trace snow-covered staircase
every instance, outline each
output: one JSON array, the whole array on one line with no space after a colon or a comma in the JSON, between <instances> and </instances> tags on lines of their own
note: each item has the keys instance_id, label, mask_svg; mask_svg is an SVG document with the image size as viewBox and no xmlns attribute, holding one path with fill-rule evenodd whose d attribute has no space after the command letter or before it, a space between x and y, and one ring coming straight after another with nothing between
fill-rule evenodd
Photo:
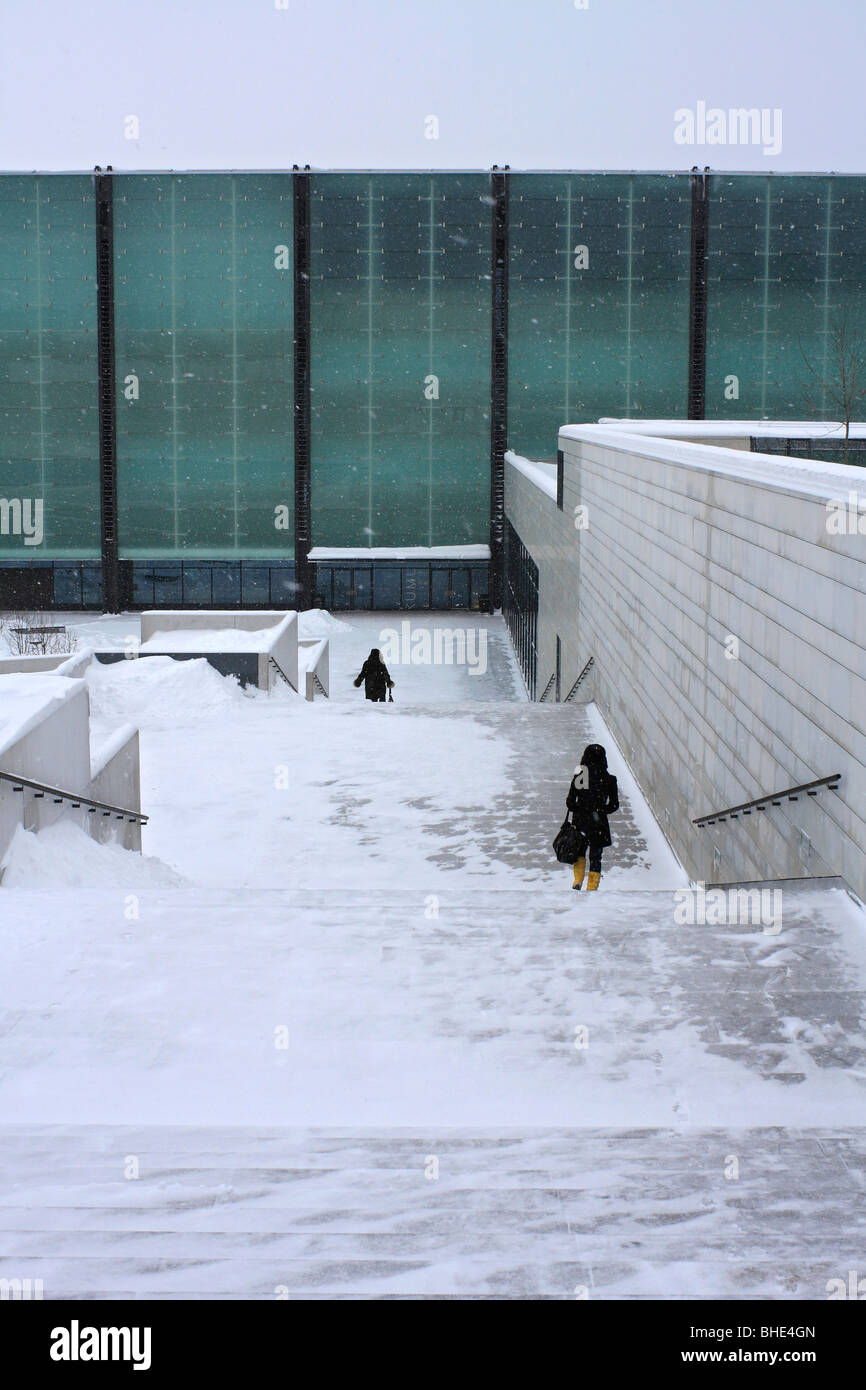
<instances>
[{"instance_id":1,"label":"snow-covered staircase","mask_svg":"<svg viewBox=\"0 0 866 1390\"><path fill-rule=\"evenodd\" d=\"M115 1003L97 1027L67 1003L61 1020L23 998L7 1039L36 1069L7 1100L0 1138L0 1279L42 1279L45 1297L545 1297L826 1298L826 1283L862 1263L866 1181L866 1039L860 914L840 888L808 884L786 890L784 927L678 925L671 892L572 894L564 884L556 892L457 890L432 903L415 893L143 894L134 937L78 945ZM76 987L59 977L39 982L42 1001ZM244 934L247 965L229 948L233 921ZM38 1104L66 1123L39 1124ZM274 1030L284 1025L288 1047L275 1046ZM13 913L27 895L9 895Z\"/></svg>"},{"instance_id":2,"label":"snow-covered staircase","mask_svg":"<svg viewBox=\"0 0 866 1390\"><path fill-rule=\"evenodd\" d=\"M460 1297L557 1299L642 1297L825 1298L827 1282L863 1265L866 1148L862 1134L768 1128L739 1131L583 1130L489 1132L466 1130L295 1131L180 1127L132 1129L96 1126L3 1132L1 1266L3 1276L43 1280L44 1298L204 1297L221 1298ZM131 1153L141 1160L138 1180L118 1176ZM740 1177L728 1176L734 1148L739 1155Z\"/></svg>"}]
</instances>

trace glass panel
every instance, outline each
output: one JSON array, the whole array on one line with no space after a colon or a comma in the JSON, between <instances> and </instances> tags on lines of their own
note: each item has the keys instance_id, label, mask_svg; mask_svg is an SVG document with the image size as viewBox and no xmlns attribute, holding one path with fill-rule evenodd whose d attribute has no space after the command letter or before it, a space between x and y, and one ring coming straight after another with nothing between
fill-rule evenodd
<instances>
[{"instance_id":1,"label":"glass panel","mask_svg":"<svg viewBox=\"0 0 866 1390\"><path fill-rule=\"evenodd\" d=\"M487 567L482 568L478 567L473 567L471 571L471 602L473 607L477 606L478 600L481 594L488 594L489 580Z\"/></svg>"},{"instance_id":2,"label":"glass panel","mask_svg":"<svg viewBox=\"0 0 866 1390\"><path fill-rule=\"evenodd\" d=\"M469 570L452 570L451 575L451 606L456 609L467 609L469 605Z\"/></svg>"},{"instance_id":3,"label":"glass panel","mask_svg":"<svg viewBox=\"0 0 866 1390\"><path fill-rule=\"evenodd\" d=\"M567 174L511 174L510 183L509 280L509 446L533 458L555 459L560 425L598 420L600 416L643 417L680 417L686 414L691 184L685 175Z\"/></svg>"},{"instance_id":4,"label":"glass panel","mask_svg":"<svg viewBox=\"0 0 866 1390\"><path fill-rule=\"evenodd\" d=\"M82 599L85 606L101 607L102 601L102 568L101 563L84 563L82 574Z\"/></svg>"},{"instance_id":5,"label":"glass panel","mask_svg":"<svg viewBox=\"0 0 866 1390\"><path fill-rule=\"evenodd\" d=\"M352 570L333 569L333 596L332 605L334 609L347 609L351 607L352 576Z\"/></svg>"},{"instance_id":6,"label":"glass panel","mask_svg":"<svg viewBox=\"0 0 866 1390\"><path fill-rule=\"evenodd\" d=\"M54 569L54 581L53 600L56 605L73 608L79 607L82 602L82 579L81 572L78 566L65 565L58 563Z\"/></svg>"},{"instance_id":7,"label":"glass panel","mask_svg":"<svg viewBox=\"0 0 866 1390\"><path fill-rule=\"evenodd\" d=\"M148 564L134 564L133 569L133 604L147 609L154 607L154 588L152 567Z\"/></svg>"},{"instance_id":8,"label":"glass panel","mask_svg":"<svg viewBox=\"0 0 866 1390\"><path fill-rule=\"evenodd\" d=\"M861 177L794 175L746 176L710 176L707 379L707 418L835 419L839 412L833 388L839 377L836 336L842 322L854 337L866 331L866 307L863 296L866 249L866 184Z\"/></svg>"},{"instance_id":9,"label":"glass panel","mask_svg":"<svg viewBox=\"0 0 866 1390\"><path fill-rule=\"evenodd\" d=\"M331 608L333 604L333 572L330 566L320 564L316 566L316 580L315 593L325 608Z\"/></svg>"},{"instance_id":10,"label":"glass panel","mask_svg":"<svg viewBox=\"0 0 866 1390\"><path fill-rule=\"evenodd\" d=\"M401 601L401 571L397 568L390 569L382 568L376 565L373 571L373 587L375 607L379 609L399 609Z\"/></svg>"},{"instance_id":11,"label":"glass panel","mask_svg":"<svg viewBox=\"0 0 866 1390\"><path fill-rule=\"evenodd\" d=\"M115 177L116 341L121 555L284 556L293 546L293 275L291 257L293 230L291 175L279 174L135 175ZM287 529L275 529L277 507L284 507Z\"/></svg>"},{"instance_id":12,"label":"glass panel","mask_svg":"<svg viewBox=\"0 0 866 1390\"><path fill-rule=\"evenodd\" d=\"M189 604L211 605L211 566L201 566L185 565L183 571L183 603Z\"/></svg>"},{"instance_id":13,"label":"glass panel","mask_svg":"<svg viewBox=\"0 0 866 1390\"><path fill-rule=\"evenodd\" d=\"M362 569L358 568L353 569L354 601L354 608L359 609L369 609L371 605L371 568L367 567Z\"/></svg>"},{"instance_id":14,"label":"glass panel","mask_svg":"<svg viewBox=\"0 0 866 1390\"><path fill-rule=\"evenodd\" d=\"M403 589L402 593L403 607L407 609L425 609L430 607L430 566L420 567L405 566L403 573Z\"/></svg>"},{"instance_id":15,"label":"glass panel","mask_svg":"<svg viewBox=\"0 0 866 1390\"><path fill-rule=\"evenodd\" d=\"M294 607L296 603L297 586L295 580L294 566L287 566L283 568L271 567L270 571L271 581L271 601L275 607Z\"/></svg>"},{"instance_id":16,"label":"glass panel","mask_svg":"<svg viewBox=\"0 0 866 1390\"><path fill-rule=\"evenodd\" d=\"M179 564L151 565L146 572L150 572L153 576L154 606L161 607L176 605L182 602L181 568Z\"/></svg>"},{"instance_id":17,"label":"glass panel","mask_svg":"<svg viewBox=\"0 0 866 1390\"><path fill-rule=\"evenodd\" d=\"M488 175L325 174L312 176L312 468L313 532L316 545L429 545L485 542L489 528L490 268L490 183Z\"/></svg>"},{"instance_id":18,"label":"glass panel","mask_svg":"<svg viewBox=\"0 0 866 1390\"><path fill-rule=\"evenodd\" d=\"M0 209L0 496L28 502L27 511L12 533L0 537L3 556L33 559L99 556L100 529L94 188L91 176L3 176ZM40 543L24 545L26 534L35 540L41 533Z\"/></svg>"},{"instance_id":19,"label":"glass panel","mask_svg":"<svg viewBox=\"0 0 866 1390\"><path fill-rule=\"evenodd\" d=\"M252 567L246 565L242 566L242 604L267 606L270 600L269 587L269 572L267 568Z\"/></svg>"},{"instance_id":20,"label":"glass panel","mask_svg":"<svg viewBox=\"0 0 866 1390\"><path fill-rule=\"evenodd\" d=\"M446 609L450 607L451 589L450 574L448 570L433 569L431 576L431 608L436 609Z\"/></svg>"},{"instance_id":21,"label":"glass panel","mask_svg":"<svg viewBox=\"0 0 866 1390\"><path fill-rule=\"evenodd\" d=\"M226 606L239 605L241 598L241 580L240 563L235 564L222 564L213 566L213 601L216 606Z\"/></svg>"}]
</instances>

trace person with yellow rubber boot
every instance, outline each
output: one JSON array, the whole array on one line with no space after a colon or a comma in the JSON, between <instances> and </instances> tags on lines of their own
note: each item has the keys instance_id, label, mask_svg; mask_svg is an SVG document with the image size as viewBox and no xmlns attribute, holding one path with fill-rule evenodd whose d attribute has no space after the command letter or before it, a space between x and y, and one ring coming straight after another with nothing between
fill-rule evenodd
<instances>
[{"instance_id":1,"label":"person with yellow rubber boot","mask_svg":"<svg viewBox=\"0 0 866 1390\"><path fill-rule=\"evenodd\" d=\"M608 770L605 749L601 745L591 744L586 747L571 783L567 797L567 810L572 816L572 824L576 833L575 850L576 859L573 863L573 888L579 891L583 883L588 851L589 864L586 891L597 891L600 879L603 848L612 844L608 816L619 809L617 780Z\"/></svg>"}]
</instances>

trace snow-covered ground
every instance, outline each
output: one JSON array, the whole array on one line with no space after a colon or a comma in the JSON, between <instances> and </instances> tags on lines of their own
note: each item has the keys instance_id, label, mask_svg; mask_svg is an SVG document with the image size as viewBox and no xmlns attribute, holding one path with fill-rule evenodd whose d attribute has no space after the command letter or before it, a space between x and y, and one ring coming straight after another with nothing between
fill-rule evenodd
<instances>
[{"instance_id":1,"label":"snow-covered ground","mask_svg":"<svg viewBox=\"0 0 866 1390\"><path fill-rule=\"evenodd\" d=\"M5 996L0 1170L9 1192L0 1225L0 1276L45 1278L47 1297L78 1291L269 1297L277 1284L300 1296L570 1296L585 1283L596 1297L824 1297L821 1279L844 1275L865 1221L851 1202L866 1167L860 1135L866 1092L866 936L863 915L843 891L808 885L785 891L782 925L683 926L675 912L685 878L594 707L528 704L499 619L463 618L487 633L487 669L393 661L396 704L370 705L350 683L366 653L407 615L310 615L330 637L333 702L239 688L202 661L132 660L89 670L95 736L127 720L141 727L145 856L97 845L66 824L15 840L1 888ZM576 894L550 850L574 764L586 742L606 742L623 801L598 895ZM97 645L123 645L136 620L101 620ZM411 615L412 635L457 615ZM142 1162L138 1181L123 1176L129 1154Z\"/></svg>"}]
</instances>

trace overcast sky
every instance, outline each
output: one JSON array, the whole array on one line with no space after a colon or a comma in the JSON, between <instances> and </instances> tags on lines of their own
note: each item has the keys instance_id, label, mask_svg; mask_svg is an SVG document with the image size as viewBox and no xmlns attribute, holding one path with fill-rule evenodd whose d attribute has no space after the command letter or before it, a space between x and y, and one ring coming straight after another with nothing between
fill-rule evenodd
<instances>
[{"instance_id":1,"label":"overcast sky","mask_svg":"<svg viewBox=\"0 0 866 1390\"><path fill-rule=\"evenodd\" d=\"M866 0L433 0L0 0L0 169L176 168L286 168L297 162L325 168L482 168L507 163L513 168L686 169L695 164L721 169L866 172L864 101L866 45ZM731 144L731 108L764 110L768 139Z\"/></svg>"}]
</instances>

